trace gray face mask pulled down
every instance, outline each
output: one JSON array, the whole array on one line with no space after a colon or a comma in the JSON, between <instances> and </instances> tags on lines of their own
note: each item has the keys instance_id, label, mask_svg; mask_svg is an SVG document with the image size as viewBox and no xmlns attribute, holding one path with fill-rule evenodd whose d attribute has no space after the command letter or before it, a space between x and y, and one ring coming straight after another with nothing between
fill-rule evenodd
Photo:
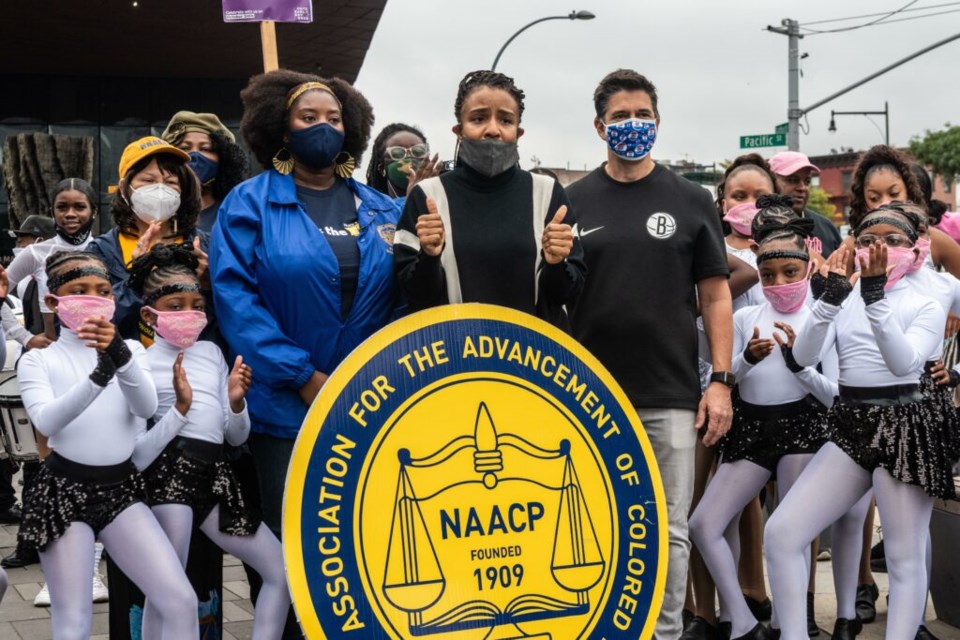
<instances>
[{"instance_id":1,"label":"gray face mask pulled down","mask_svg":"<svg viewBox=\"0 0 960 640\"><path fill-rule=\"evenodd\" d=\"M459 143L458 158L471 168L485 176L492 177L500 174L517 165L519 161L519 155L516 143L503 142L495 139L472 140L464 138Z\"/></svg>"}]
</instances>

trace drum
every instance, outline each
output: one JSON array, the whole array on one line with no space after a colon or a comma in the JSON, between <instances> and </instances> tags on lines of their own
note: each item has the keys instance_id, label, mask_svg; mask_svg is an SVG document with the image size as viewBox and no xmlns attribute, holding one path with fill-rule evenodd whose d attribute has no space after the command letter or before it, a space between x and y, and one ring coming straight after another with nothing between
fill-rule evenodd
<instances>
[{"instance_id":1,"label":"drum","mask_svg":"<svg viewBox=\"0 0 960 640\"><path fill-rule=\"evenodd\" d=\"M32 424L25 410L20 396L18 380L14 371L2 371L0 375L0 422L2 422L2 439L5 450L11 459L18 462L26 462L39 460L36 438Z\"/></svg>"}]
</instances>

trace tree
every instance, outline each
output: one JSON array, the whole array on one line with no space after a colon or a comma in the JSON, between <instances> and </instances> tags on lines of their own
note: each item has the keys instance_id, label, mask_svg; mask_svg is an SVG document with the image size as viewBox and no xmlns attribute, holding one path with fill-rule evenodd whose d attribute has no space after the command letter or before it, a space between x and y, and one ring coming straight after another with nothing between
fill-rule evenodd
<instances>
[{"instance_id":1,"label":"tree","mask_svg":"<svg viewBox=\"0 0 960 640\"><path fill-rule=\"evenodd\" d=\"M836 213L836 206L830 202L830 195L823 189L819 187L812 187L810 191L810 195L808 200L807 207L825 217L832 222Z\"/></svg>"},{"instance_id":2,"label":"tree","mask_svg":"<svg viewBox=\"0 0 960 640\"><path fill-rule=\"evenodd\" d=\"M915 137L910 140L910 151L920 163L930 166L935 176L939 175L946 185L952 185L960 171L960 126L952 126L948 122L943 131L933 131L927 130L923 138Z\"/></svg>"}]
</instances>

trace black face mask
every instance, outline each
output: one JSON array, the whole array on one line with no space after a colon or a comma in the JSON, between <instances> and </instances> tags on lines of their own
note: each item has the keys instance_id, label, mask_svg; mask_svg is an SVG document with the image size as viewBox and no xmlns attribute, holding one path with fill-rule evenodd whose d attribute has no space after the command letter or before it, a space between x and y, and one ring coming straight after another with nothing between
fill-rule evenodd
<instances>
[{"instance_id":1,"label":"black face mask","mask_svg":"<svg viewBox=\"0 0 960 640\"><path fill-rule=\"evenodd\" d=\"M509 143L493 139L471 140L463 137L459 142L458 158L474 170L488 177L496 176L516 166L520 160L516 142Z\"/></svg>"},{"instance_id":2,"label":"black face mask","mask_svg":"<svg viewBox=\"0 0 960 640\"><path fill-rule=\"evenodd\" d=\"M76 232L72 234L68 234L63 228L58 225L55 225L55 230L58 236L60 237L69 244L76 246L82 244L89 236L93 225L96 219L96 215L91 215L91 216L87 223Z\"/></svg>"}]
</instances>

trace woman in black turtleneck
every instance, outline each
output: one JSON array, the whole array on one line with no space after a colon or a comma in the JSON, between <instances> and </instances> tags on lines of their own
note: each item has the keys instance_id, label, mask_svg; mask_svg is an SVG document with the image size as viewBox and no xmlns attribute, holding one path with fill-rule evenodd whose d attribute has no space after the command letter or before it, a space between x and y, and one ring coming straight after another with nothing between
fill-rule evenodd
<instances>
[{"instance_id":1,"label":"woman in black turtleneck","mask_svg":"<svg viewBox=\"0 0 960 640\"><path fill-rule=\"evenodd\" d=\"M454 109L459 123L452 128L458 139L458 165L452 172L417 183L408 197L394 240L394 254L399 281L413 310L449 303L480 302L504 306L537 315L563 326L566 318L562 308L581 290L586 270L580 245L573 231L575 220L562 187L552 178L523 171L518 166L517 139L524 133L520 125L524 95L509 77L492 71L471 72L461 81Z\"/></svg>"}]
</instances>

